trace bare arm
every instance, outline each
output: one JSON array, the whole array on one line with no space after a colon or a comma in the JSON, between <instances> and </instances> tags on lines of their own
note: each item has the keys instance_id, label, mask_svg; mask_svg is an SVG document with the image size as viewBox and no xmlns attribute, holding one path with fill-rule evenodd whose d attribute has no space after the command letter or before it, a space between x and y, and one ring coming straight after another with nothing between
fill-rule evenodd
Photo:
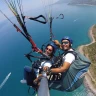
<instances>
[{"instance_id":1,"label":"bare arm","mask_svg":"<svg viewBox=\"0 0 96 96\"><path fill-rule=\"evenodd\" d=\"M67 71L70 66L70 63L66 62L65 62L62 64L64 65L58 68L52 68L51 71L53 73L61 73L66 71L66 69Z\"/></svg>"},{"instance_id":2,"label":"bare arm","mask_svg":"<svg viewBox=\"0 0 96 96\"><path fill-rule=\"evenodd\" d=\"M62 49L62 47L58 40L53 40L54 43L61 49Z\"/></svg>"}]
</instances>

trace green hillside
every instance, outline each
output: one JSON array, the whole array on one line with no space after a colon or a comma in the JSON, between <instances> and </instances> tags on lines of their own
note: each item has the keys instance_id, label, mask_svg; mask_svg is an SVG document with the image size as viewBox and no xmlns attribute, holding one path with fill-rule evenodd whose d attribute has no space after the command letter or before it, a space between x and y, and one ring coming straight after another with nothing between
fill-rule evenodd
<instances>
[{"instance_id":1,"label":"green hillside","mask_svg":"<svg viewBox=\"0 0 96 96\"><path fill-rule=\"evenodd\" d=\"M95 43L93 43L87 46L85 46L83 47L84 54L91 60L91 63L92 63L89 69L89 70L92 76L92 78L91 78L96 88L96 25L94 25L93 29L92 29L92 33L95 39ZM92 79L93 78L93 79Z\"/></svg>"}]
</instances>

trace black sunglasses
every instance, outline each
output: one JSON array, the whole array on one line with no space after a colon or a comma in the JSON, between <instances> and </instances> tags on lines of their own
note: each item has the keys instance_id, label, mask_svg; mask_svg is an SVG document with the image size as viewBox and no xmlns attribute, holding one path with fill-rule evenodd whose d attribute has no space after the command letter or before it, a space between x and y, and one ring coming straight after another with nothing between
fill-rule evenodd
<instances>
[{"instance_id":1,"label":"black sunglasses","mask_svg":"<svg viewBox=\"0 0 96 96\"><path fill-rule=\"evenodd\" d=\"M60 44L65 45L63 44L68 44L70 42L63 42Z\"/></svg>"},{"instance_id":2,"label":"black sunglasses","mask_svg":"<svg viewBox=\"0 0 96 96\"><path fill-rule=\"evenodd\" d=\"M48 48L45 49L51 52L52 50Z\"/></svg>"}]
</instances>

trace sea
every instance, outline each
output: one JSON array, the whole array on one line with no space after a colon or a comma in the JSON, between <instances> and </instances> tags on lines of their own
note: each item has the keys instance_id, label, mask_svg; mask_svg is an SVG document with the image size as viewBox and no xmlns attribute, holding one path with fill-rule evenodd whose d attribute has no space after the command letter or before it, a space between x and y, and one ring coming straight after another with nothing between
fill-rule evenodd
<instances>
[{"instance_id":1,"label":"sea","mask_svg":"<svg viewBox=\"0 0 96 96\"><path fill-rule=\"evenodd\" d=\"M29 95L28 90L29 87L25 84L21 84L19 80L23 79L23 69L25 65L30 66L32 65L24 55L30 52L32 47L30 43L23 37L21 33L17 32L16 30L10 22L7 19L1 22L0 23L0 96L32 96L33 91L31 88L30 93ZM86 44L91 42L90 38L88 34L90 27L94 24L96 24L96 6L84 5L69 5L65 3L61 3L63 4L54 4L52 7L52 16L54 17L52 25L52 31L54 35L54 40L59 40L59 41L65 36L71 36L69 37L73 39L73 48L77 49L79 47L78 46ZM49 25L47 24L42 24L35 21L30 20L26 19L25 22L28 31L32 37L32 38L38 47L41 48L42 45L50 39L50 34ZM50 96L93 96L95 95L90 95L83 84L79 87L79 88L71 92L63 92L55 90L50 90ZM33 16L33 17L37 16L41 14L45 15L47 14L48 16L48 13L44 7L34 10L33 9L25 12L24 13L25 16ZM20 28L21 28L18 23L15 17L11 17L10 20L14 23ZM60 14L64 14L64 19L60 19ZM59 18L57 19L55 18L59 16ZM1 12L0 14L1 16Z\"/></svg>"}]
</instances>

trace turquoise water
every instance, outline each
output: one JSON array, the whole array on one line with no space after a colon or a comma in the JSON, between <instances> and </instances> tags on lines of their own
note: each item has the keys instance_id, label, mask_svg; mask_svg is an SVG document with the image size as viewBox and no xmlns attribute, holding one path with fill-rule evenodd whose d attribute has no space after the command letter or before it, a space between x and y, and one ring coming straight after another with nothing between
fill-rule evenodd
<instances>
[{"instance_id":1,"label":"turquoise water","mask_svg":"<svg viewBox=\"0 0 96 96\"><path fill-rule=\"evenodd\" d=\"M8 20L3 21L5 22L0 22L0 85L4 79L9 72L11 72L11 76L10 77L4 86L0 90L0 96L26 96L28 95L27 90L28 90L28 86L26 85L22 85L20 82L20 81L23 77L23 68L26 64L27 65L31 66L31 64L24 56L24 54L30 52L31 48L30 44L29 43L20 33L16 32L15 28L14 28ZM64 15L64 20L54 19L53 24L53 32L55 36L54 40L55 39L56 39L60 40L63 36L68 35L73 39L74 43L73 42L73 47L76 48L80 45L85 44L90 42L89 36L88 35L88 31L90 27L94 24L96 24L96 11L95 13L96 6L74 6L63 4L58 5L58 4L53 6L53 16L55 17L59 15L57 14L63 13ZM49 40L49 29L48 25L44 25L33 21L26 20L26 25L30 34L31 34L33 39L39 48L44 43ZM76 90L72 92L61 92L53 90L50 91L51 95L52 96L87 96L86 87L85 89L83 85L81 87ZM35 12L32 10L28 11L30 12L25 12L25 15L29 14L30 16L34 14L40 14L45 12L40 9L39 8L39 13L37 9ZM17 22L15 21L16 19L14 18L10 19L14 22Z\"/></svg>"}]
</instances>

